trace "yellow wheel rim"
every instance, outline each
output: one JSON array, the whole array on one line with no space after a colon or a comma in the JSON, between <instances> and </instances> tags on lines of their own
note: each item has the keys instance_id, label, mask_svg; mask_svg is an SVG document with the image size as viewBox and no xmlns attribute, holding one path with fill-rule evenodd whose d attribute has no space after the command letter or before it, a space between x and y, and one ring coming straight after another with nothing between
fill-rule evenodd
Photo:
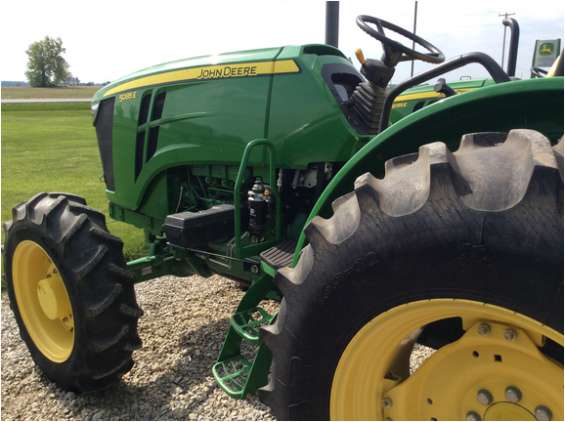
<instances>
[{"instance_id":1,"label":"yellow wheel rim","mask_svg":"<svg viewBox=\"0 0 565 422\"><path fill-rule=\"evenodd\" d=\"M14 252L12 264L12 275L14 292L18 310L27 332L35 345L45 357L54 362L60 363L68 359L73 349L74 341L74 319L70 300L62 277L57 267L47 252L37 242L26 240L19 243Z\"/></svg>"},{"instance_id":2,"label":"yellow wheel rim","mask_svg":"<svg viewBox=\"0 0 565 422\"><path fill-rule=\"evenodd\" d=\"M563 420L563 366L540 352L539 348L549 339L563 347L562 334L527 317L504 308L467 300L451 299L436 299L413 302L398 306L377 316L358 331L344 351L338 363L332 384L330 400L330 417L334 420L465 420ZM419 330L426 325L447 318L461 318L465 334L457 340L437 350L416 369L409 369L409 355Z\"/></svg>"}]
</instances>

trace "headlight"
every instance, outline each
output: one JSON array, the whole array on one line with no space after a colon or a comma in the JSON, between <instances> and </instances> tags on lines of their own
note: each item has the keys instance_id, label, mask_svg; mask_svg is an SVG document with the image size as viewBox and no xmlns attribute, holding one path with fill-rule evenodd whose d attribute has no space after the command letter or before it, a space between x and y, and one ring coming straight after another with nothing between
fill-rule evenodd
<instances>
[{"instance_id":1,"label":"headlight","mask_svg":"<svg viewBox=\"0 0 565 422\"><path fill-rule=\"evenodd\" d=\"M96 118L98 113L99 103L99 102L95 103L92 103L91 106L91 111L93 119L93 125L97 124L96 123Z\"/></svg>"}]
</instances>

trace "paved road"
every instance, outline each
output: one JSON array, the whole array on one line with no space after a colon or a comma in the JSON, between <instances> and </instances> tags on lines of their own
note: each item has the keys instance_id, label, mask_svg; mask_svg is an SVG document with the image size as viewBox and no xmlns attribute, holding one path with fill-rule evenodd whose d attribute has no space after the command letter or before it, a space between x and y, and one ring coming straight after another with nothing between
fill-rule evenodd
<instances>
[{"instance_id":1,"label":"paved road","mask_svg":"<svg viewBox=\"0 0 565 422\"><path fill-rule=\"evenodd\" d=\"M73 102L89 102L92 100L89 98L28 98L24 99L2 99L0 103L52 103Z\"/></svg>"}]
</instances>

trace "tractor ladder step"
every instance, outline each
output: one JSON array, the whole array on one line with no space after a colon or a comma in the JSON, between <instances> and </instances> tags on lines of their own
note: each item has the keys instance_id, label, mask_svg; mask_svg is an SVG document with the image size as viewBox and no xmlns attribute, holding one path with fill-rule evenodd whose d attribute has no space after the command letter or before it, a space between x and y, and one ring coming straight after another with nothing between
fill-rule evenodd
<instances>
[{"instance_id":1,"label":"tractor ladder step","mask_svg":"<svg viewBox=\"0 0 565 422\"><path fill-rule=\"evenodd\" d=\"M236 313L231 317L230 322L231 327L243 338L251 342L255 343L259 342L259 330L261 326L268 325L271 323L274 317L262 308L260 307L255 307L248 310Z\"/></svg>"},{"instance_id":2,"label":"tractor ladder step","mask_svg":"<svg viewBox=\"0 0 565 422\"><path fill-rule=\"evenodd\" d=\"M246 359L242 356L239 355L232 358L227 359L223 361L219 361L214 364L212 368L213 375L220 386L224 391L232 397L241 398L245 397L245 390L252 368L252 362Z\"/></svg>"},{"instance_id":3,"label":"tractor ladder step","mask_svg":"<svg viewBox=\"0 0 565 422\"><path fill-rule=\"evenodd\" d=\"M260 337L260 326L271 324L276 317L259 306L260 302L277 293L271 277L264 275L250 286L240 303L237 310L231 318L228 332L217 360L212 369L213 376L220 387L229 395L234 398L243 398L266 384L268 380L268 373L271 361L271 353Z\"/></svg>"},{"instance_id":4,"label":"tractor ladder step","mask_svg":"<svg viewBox=\"0 0 565 422\"><path fill-rule=\"evenodd\" d=\"M286 240L264 251L260 254L261 259L267 263L271 268L278 269L287 266L291 264L296 244L295 240Z\"/></svg>"}]
</instances>

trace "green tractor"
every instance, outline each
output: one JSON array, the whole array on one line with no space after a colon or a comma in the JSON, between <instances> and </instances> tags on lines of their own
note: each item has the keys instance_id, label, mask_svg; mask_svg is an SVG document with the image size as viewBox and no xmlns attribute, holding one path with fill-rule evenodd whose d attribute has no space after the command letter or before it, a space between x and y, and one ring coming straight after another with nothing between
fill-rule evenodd
<instances>
[{"instance_id":1,"label":"green tractor","mask_svg":"<svg viewBox=\"0 0 565 422\"><path fill-rule=\"evenodd\" d=\"M212 371L220 387L236 399L257 392L278 419L563 419L563 68L544 78L514 80L489 56L475 52L446 61L438 48L407 30L378 18L362 15L356 20L359 27L385 47L382 59L363 59L360 73L340 50L329 45L290 46L191 58L144 69L105 86L93 97L92 106L111 218L143 228L148 248L147 256L126 263L121 240L108 232L103 213L89 207L83 198L67 193L41 193L13 208L13 220L6 225L5 270L9 296L23 338L39 368L61 388L83 392L106 389L133 367L132 352L142 345L136 327L142 312L136 301L134 284L168 274L180 276L222 274L248 287L230 322L223 346ZM390 123L395 99L408 89L470 63L480 63L493 79L483 87L437 101ZM392 88L386 89L399 61L420 60L438 65ZM418 51L388 37L384 30L401 35L418 45ZM421 365L414 364L414 348L426 349L430 355ZM276 314L264 303L281 302Z\"/></svg>"}]
</instances>

